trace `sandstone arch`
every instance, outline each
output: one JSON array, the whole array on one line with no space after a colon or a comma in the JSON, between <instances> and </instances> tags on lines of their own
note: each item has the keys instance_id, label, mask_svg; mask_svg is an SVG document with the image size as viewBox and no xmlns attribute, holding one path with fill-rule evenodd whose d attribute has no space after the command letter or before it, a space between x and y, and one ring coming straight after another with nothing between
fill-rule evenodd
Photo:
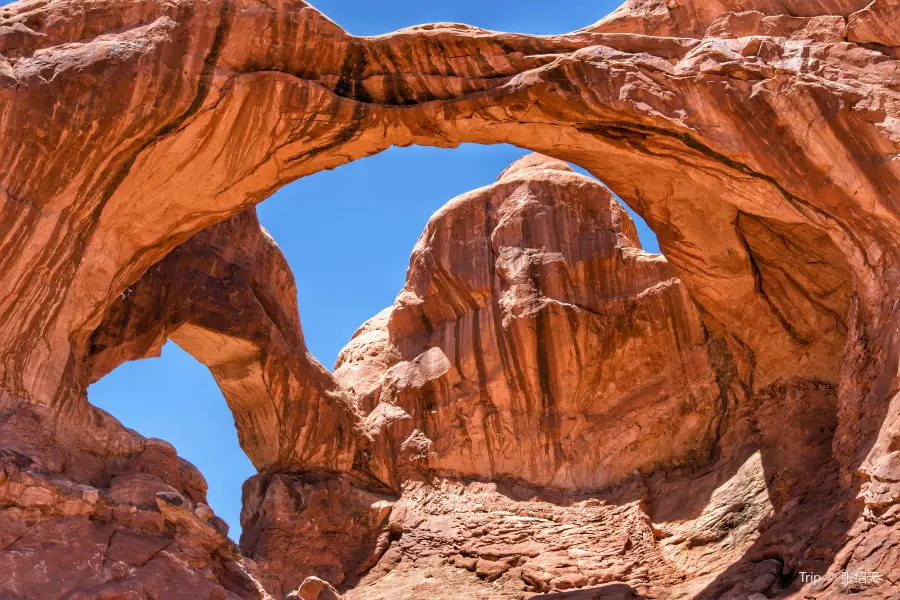
<instances>
[{"instance_id":1,"label":"sandstone arch","mask_svg":"<svg viewBox=\"0 0 900 600\"><path fill-rule=\"evenodd\" d=\"M397 145L509 142L579 164L601 178L647 220L733 365L733 402L807 382L838 386L835 450L845 491L859 494L871 536L885 535L898 500L895 302L898 162L896 30L882 24L889 2L634 2L592 27L568 35L545 37L500 34L457 25L422 26L375 38L353 38L301 0L273 5L249 1L182 2L18 2L0 12L0 126L5 147L0 154L0 268L0 384L7 431L31 414L49 439L68 429L83 453L98 439L112 456L134 455L141 447L88 406L83 393L91 336L119 296L174 248L210 225L240 213L292 179ZM40 455L33 438L12 445ZM51 471L67 462L46 459Z\"/></svg>"},{"instance_id":2,"label":"sandstone arch","mask_svg":"<svg viewBox=\"0 0 900 600\"><path fill-rule=\"evenodd\" d=\"M298 465L326 471L349 471L371 453L371 440L361 429L362 418L352 400L306 350L297 309L295 281L286 261L251 209L197 234L150 269L107 309L102 325L92 334L85 368L92 383L125 361L155 354L169 338L210 368L233 412L242 447L258 471L288 470Z\"/></svg>"},{"instance_id":3,"label":"sandstone arch","mask_svg":"<svg viewBox=\"0 0 900 600\"><path fill-rule=\"evenodd\" d=\"M121 68L134 69L168 51L183 57L198 72L182 74L181 86L154 78L156 96L153 113L138 121L122 120L128 104L105 103L73 118L106 122L104 144L91 140L96 156L78 161L96 182L30 176L59 166L39 162L25 150L8 152L10 182L4 187L12 199L44 198L34 204L51 216L54 200L64 206L74 196L84 197L97 214L96 234L85 240L79 273L72 273L73 284L90 278L91 284L73 285L64 313L74 330L52 334L80 344L97 320L107 288L122 290L168 249L205 226L259 200L286 181L395 144L510 141L571 160L602 176L622 197L647 214L643 206L693 207L685 218L719 219L721 239L709 245L743 255L738 239L724 231L740 209L797 223L811 218L792 204L815 194L778 170L764 147L748 160L735 160L735 154L754 148L752 130L730 140L742 117L762 131L776 112L764 92L753 95L755 113L737 106L755 91L745 78L765 79L767 66L760 57L728 54L688 39L647 40L638 36L585 31L556 38L503 36L461 28L410 30L388 38L356 41L302 2L275 10L256 4L221 5L220 13L190 15L190 3L176 5L183 13L147 6L133 14L124 11L125 38L99 38L72 48L73 53L92 51L91 43L132 52ZM57 137L73 126L45 100L25 98L40 74L32 53L48 45L71 41L69 7L52 3L32 14L24 4L24 19L53 23L48 34L27 35L21 25L7 36L5 53L22 73L6 119L10 123L50 122ZM89 79L67 55L58 55L54 85L91 88ZM749 261L732 265L721 266L754 297ZM114 243L117 222L143 222L141 231L130 232L127 243ZM16 361L40 361L51 354L19 344ZM175 44L168 28L199 29L188 37L200 47ZM240 32L258 30L277 37L242 47ZM699 207L690 198L709 195L735 208ZM65 358L54 356L44 386L60 378ZM188 209L185 191L211 198L200 211ZM799 135L787 129L778 141L789 152L796 152ZM443 50L449 64L429 66L424 58ZM703 129L718 119L731 126L717 136ZM290 43L297 51L273 55L274 49L286 49L288 42L277 35L300 35ZM710 74L701 69L710 60L731 63ZM155 41L149 45L128 44L131 37L145 34ZM679 221L647 215L656 229ZM678 260L673 241L662 231L667 254ZM846 192L818 193L834 205ZM478 47L481 59L453 60ZM187 93L193 76L202 83L193 97ZM97 66L110 78L113 72L98 56ZM837 134L821 131L823 148ZM873 195L872 186L859 179L860 191ZM693 186L679 185L688 168ZM145 133L116 130L139 124ZM767 307L758 307L762 320L771 321ZM776 336L783 327L772 322L767 329ZM315 65L307 52L318 44ZM68 210L64 217L91 221ZM691 102L683 108L672 101L677 97ZM52 314L32 316L39 321L53 320ZM147 72L166 69L165 59ZM27 388L10 374L12 387ZM35 284L19 278L20 290ZM340 71L345 63L361 72ZM653 171L652 183L641 175ZM874 122L859 125L875 131ZM742 79L727 76L736 69ZM109 187L98 179L114 179Z\"/></svg>"}]
</instances>

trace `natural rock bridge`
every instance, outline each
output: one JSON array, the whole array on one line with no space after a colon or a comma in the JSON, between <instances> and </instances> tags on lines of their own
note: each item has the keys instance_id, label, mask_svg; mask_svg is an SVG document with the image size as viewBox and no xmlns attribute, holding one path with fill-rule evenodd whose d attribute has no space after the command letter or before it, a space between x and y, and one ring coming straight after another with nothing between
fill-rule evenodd
<instances>
[{"instance_id":1,"label":"natural rock bridge","mask_svg":"<svg viewBox=\"0 0 900 600\"><path fill-rule=\"evenodd\" d=\"M371 38L352 37L305 2L165 0L26 0L0 7L0 568L0 596L12 598L261 598L284 595L315 574L344 589L348 597L512 598L587 586L600 594L699 597L896 595L900 570L900 404L898 389L900 246L900 5L892 0L634 0L589 28L557 37L505 34L454 24L425 25ZM406 287L392 309L365 324L330 374L304 348L291 271L251 209L289 181L400 145L455 146L464 142L514 144L540 153L516 163L491 186L456 199L433 218L414 253ZM206 503L203 477L165 442L145 439L87 403L86 386L125 361L153 355L169 337L211 368L234 414L241 444L260 473L244 485L242 556ZM658 236L666 259L641 252L630 220L603 187L558 161L574 162L598 177L645 219ZM879 577L806 581L800 573L878 573Z\"/></svg>"}]
</instances>

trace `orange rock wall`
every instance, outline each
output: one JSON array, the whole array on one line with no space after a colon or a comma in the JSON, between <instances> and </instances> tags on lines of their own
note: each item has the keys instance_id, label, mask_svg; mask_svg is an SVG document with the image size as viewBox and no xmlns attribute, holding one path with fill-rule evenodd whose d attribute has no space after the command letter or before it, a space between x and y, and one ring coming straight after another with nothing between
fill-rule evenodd
<instances>
[{"instance_id":1,"label":"orange rock wall","mask_svg":"<svg viewBox=\"0 0 900 600\"><path fill-rule=\"evenodd\" d=\"M633 221L604 187L558 161L534 154L511 165L495 184L455 198L433 216L413 251L406 283L384 325L391 345L353 352L353 346L370 343L370 336L357 336L336 364L336 372L348 371L347 385L372 362L391 365L383 371L380 389L360 400L373 408L367 420L374 434L387 435L401 463L451 476L488 480L507 479L570 490L600 489L638 471L650 472L661 466L708 459L723 412L720 396L728 392L717 383L715 348L685 288L664 258L641 251ZM363 357L354 369L343 362Z\"/></svg>"}]
</instances>

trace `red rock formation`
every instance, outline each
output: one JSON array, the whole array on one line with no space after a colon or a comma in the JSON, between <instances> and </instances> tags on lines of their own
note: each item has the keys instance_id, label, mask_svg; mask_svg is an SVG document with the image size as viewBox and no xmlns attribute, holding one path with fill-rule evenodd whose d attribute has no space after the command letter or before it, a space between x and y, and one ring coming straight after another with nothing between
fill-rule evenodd
<instances>
[{"instance_id":1,"label":"red rock formation","mask_svg":"<svg viewBox=\"0 0 900 600\"><path fill-rule=\"evenodd\" d=\"M588 29L606 32L638 33L654 36L674 36L700 38L711 34L727 38L736 38L748 34L740 30L723 30L715 28L716 23L752 20L764 22L766 33L759 32L767 37L790 35L798 25L814 23L827 27L846 27L846 19L873 4L888 5L891 1L851 0L626 0L623 6ZM799 39L809 39L807 35Z\"/></svg>"},{"instance_id":2,"label":"red rock formation","mask_svg":"<svg viewBox=\"0 0 900 600\"><path fill-rule=\"evenodd\" d=\"M108 308L101 324L92 334L84 368L91 383L125 361L155 355L169 338L210 368L234 415L240 444L257 469L263 471L292 471L309 470L348 472L355 467L365 472L369 466L362 464L372 442L363 432L363 415L332 377L307 351L301 330L293 276L282 254L258 221L252 209L195 235L150 269Z\"/></svg>"},{"instance_id":3,"label":"red rock formation","mask_svg":"<svg viewBox=\"0 0 900 600\"><path fill-rule=\"evenodd\" d=\"M335 589L325 581L313 576L307 578L297 590L286 596L287 600L340 600L340 597Z\"/></svg>"},{"instance_id":4,"label":"red rock formation","mask_svg":"<svg viewBox=\"0 0 900 600\"><path fill-rule=\"evenodd\" d=\"M253 566L244 560L236 545L227 538L228 527L206 503L206 482L194 466L176 456L175 449L163 440L146 439L122 427L104 412L93 409L91 427L88 431L50 429L39 412L20 405L14 414L5 413L0 433L0 573L0 591L5 598L168 598L177 599L242 597L262 600L271 598L253 577Z\"/></svg>"},{"instance_id":5,"label":"red rock formation","mask_svg":"<svg viewBox=\"0 0 900 600\"><path fill-rule=\"evenodd\" d=\"M367 421L378 434L377 419L391 413L380 432L392 438L393 454L405 462L404 449L414 445L421 467L445 475L493 480L505 479L572 490L599 489L639 470L649 474L661 466L708 459L722 414L714 349L689 296L664 257L642 252L632 220L604 187L561 162L533 154L511 165L495 184L455 198L432 218L414 250L405 285L388 319L376 317L341 355L335 370L351 389L360 376L364 401L377 404ZM368 378L373 363L384 368L380 389L371 394ZM372 331L380 321L388 335L377 338Z\"/></svg>"},{"instance_id":6,"label":"red rock formation","mask_svg":"<svg viewBox=\"0 0 900 600\"><path fill-rule=\"evenodd\" d=\"M368 562L391 503L359 486L389 492L378 477L391 481L387 460L373 460L372 438L366 433L362 415L351 398L307 351L300 326L294 279L282 254L258 221L252 209L197 234L151 268L109 308L100 327L93 333L85 368L94 380L124 361L157 353L167 338L174 341L209 367L233 412L241 446L261 473L245 483L241 546L248 557L259 561L258 579L277 598L298 587L311 572L340 584Z\"/></svg>"},{"instance_id":7,"label":"red rock formation","mask_svg":"<svg viewBox=\"0 0 900 600\"><path fill-rule=\"evenodd\" d=\"M303 584L308 576L317 576L335 585L352 586L378 559L386 548L388 519L395 499L392 494L374 493L350 477L325 474L279 474L252 477L244 484L241 545L247 555L257 561L260 581L275 597L279 597Z\"/></svg>"},{"instance_id":8,"label":"red rock formation","mask_svg":"<svg viewBox=\"0 0 900 600\"><path fill-rule=\"evenodd\" d=\"M491 597L516 598L527 592L552 592L619 581L652 596L667 588L676 598L729 587L736 593L781 592L786 555L800 564L809 547L819 543L815 533L796 537L779 556L732 575L722 573L766 538L787 537L786 525L817 531L811 522L832 506L836 484L831 448L836 400L833 385L816 383L755 395L732 407L735 366L723 343L708 336L693 304L664 258L640 251L632 220L600 184L549 158L533 154L512 165L496 183L454 199L431 219L412 256L407 283L394 306L365 324L340 355L335 373L371 409L367 422L383 453L395 457L402 493L387 527L396 540L348 598L412 597L451 598L462 589L476 598L490 583ZM529 400L529 392L548 392L552 406ZM641 432L625 444L622 437L634 428ZM792 515L779 524L775 517L780 509ZM541 348L550 370L542 378ZM547 428L548 416L556 417L557 430ZM496 485L476 484L473 479L504 482ZM790 411L778 405L789 397Z\"/></svg>"},{"instance_id":9,"label":"red rock formation","mask_svg":"<svg viewBox=\"0 0 900 600\"><path fill-rule=\"evenodd\" d=\"M89 406L84 390L91 376L91 340L118 299L155 264L200 231L245 210L295 178L397 145L509 142L579 164L603 180L654 227L669 262L695 302L716 354L717 378L728 390L716 461L705 471L680 469L652 474L646 481L655 543L692 546L659 551L683 565L717 552L730 566L698 565L689 592L714 597L778 594L783 587L822 597L838 597L848 589L840 577L814 587L798 573L880 572L881 580L860 584L869 598L897 594L897 522L900 515L900 402L897 396L898 211L894 191L900 187L897 28L891 0L631 0L622 10L578 33L547 37L501 34L458 25L421 26L373 38L354 38L300 0L271 4L248 1L33 0L0 7L0 422L4 467L4 569L17 573L10 595L100 594L90 585L126 586L116 593L158 596L168 560L181 565L174 593L260 595L224 538L205 529L211 521L181 508L202 503L191 471L168 466L105 509L76 508L82 484L112 498L116 478L144 472L135 462L148 443ZM60 550L44 542L56 536L81 545L123 515L121 529L180 544L143 562L136 551L118 563L137 569L122 580L115 561L81 561L56 579L29 575L16 544L38 553ZM324 453L290 438L255 449L257 464L324 465L338 478L353 476L355 457L367 434L361 430L352 440L329 440ZM748 529L765 512L753 498L707 510L727 481L749 477L748 454L758 452L772 514L749 550L730 542L727 531ZM267 435L293 423L304 402L349 414L318 394L332 384L313 364L286 354L284 360L253 367L305 378L284 388L307 390L281 405L292 414L260 427ZM429 448L426 437L414 437L401 453L411 460ZM280 347L276 318L256 347ZM213 366L232 362L245 346L230 346ZM378 378L369 371L354 392L371 392ZM396 474L381 472L376 459L367 470L394 485Z\"/></svg>"}]
</instances>

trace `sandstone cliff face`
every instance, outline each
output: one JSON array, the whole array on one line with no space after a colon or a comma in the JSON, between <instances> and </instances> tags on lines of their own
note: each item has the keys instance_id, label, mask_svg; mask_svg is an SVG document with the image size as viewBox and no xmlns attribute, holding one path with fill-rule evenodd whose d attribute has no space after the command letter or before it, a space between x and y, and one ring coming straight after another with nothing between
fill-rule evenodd
<instances>
[{"instance_id":1,"label":"sandstone cliff face","mask_svg":"<svg viewBox=\"0 0 900 600\"><path fill-rule=\"evenodd\" d=\"M846 27L848 17L854 19L874 5L878 11L891 4L891 0L874 2L863 0L755 0L751 2L735 0L628 0L619 9L587 29L608 32L640 33L655 36L670 36L700 38L710 34L726 38L736 38L751 34L739 29L719 29L718 25L737 21L754 22L768 36L791 36L796 30L809 28L814 31L831 30L839 35L830 41L841 41L844 36L839 33ZM800 40L815 36L801 35Z\"/></svg>"},{"instance_id":2,"label":"sandstone cliff face","mask_svg":"<svg viewBox=\"0 0 900 600\"><path fill-rule=\"evenodd\" d=\"M349 386L377 365L385 367L378 390L361 389L364 402L374 407L367 420L374 435L386 435L401 463L447 475L493 480L506 479L572 490L598 489L631 474L710 455L722 411L713 346L683 285L663 257L642 252L632 220L604 187L561 162L533 154L511 165L495 184L454 199L432 218L413 252L405 286L387 319L376 317L341 355L335 370ZM380 324L386 328L387 345L370 332ZM362 343L369 352L353 352Z\"/></svg>"},{"instance_id":3,"label":"sandstone cliff face","mask_svg":"<svg viewBox=\"0 0 900 600\"><path fill-rule=\"evenodd\" d=\"M235 411L245 447L262 472L248 487L248 522L258 517L261 531L286 533L245 547L266 570L267 585L278 594L290 568L276 557L294 531L313 548L319 539L279 501L285 489L355 494L366 534L345 539L374 539L370 585L418 586L434 572L483 596L569 589L613 579L654 594L744 598L752 594L890 597L897 593L900 498L897 281L900 81L896 3L889 0L633 0L605 20L574 34L544 37L497 33L451 24L421 26L370 39L350 36L303 1L22 1L0 8L0 448L3 452L2 559L11 597L99 596L97 584L126 597L263 597L249 563L240 559L204 508L200 478L168 449L128 431L86 402L85 385L122 360L145 355L169 334L210 364ZM151 280L178 277L173 250L209 228L244 211L293 179L401 144L455 144L508 142L579 164L603 180L648 221L697 314L672 290L670 340L695 341L679 350L695 379L676 384L695 393L700 415L711 397L700 393L714 371L720 424L705 468L692 460L620 481L641 500L602 489L586 500L556 499L536 508L554 523L585 524L582 501L603 506L599 563L582 564L577 534L556 561L525 577L523 555L467 546L459 561L439 551L482 532L487 546L538 533L495 525L542 490L475 503L476 492L442 503L443 480L415 481L415 472L518 478L567 487L614 481L628 468L693 454L680 447L667 456L640 438L637 451L606 447L604 473L565 474L553 458L578 459L562 444L566 430L523 410L503 423L487 409L476 448L502 425L539 425L519 438L502 429L504 444L539 450L533 464L509 465L510 449L486 456L452 445L463 436L435 429L427 397L466 398L454 385L478 381L478 354L505 373L501 342L535 350L516 357L540 369L512 382L482 368L486 390L499 382L512 402L574 389L558 349L539 359L537 322L573 314L584 332L603 318L553 303L601 298L554 286L554 264L537 252L503 263L502 283L482 277L490 261L468 265L436 243L428 260L462 272L460 294L428 300L435 273L424 263L385 326L373 322L361 336L380 349L377 365L346 354L346 391L306 355L277 260L257 280L236 264L234 280L210 272L182 289L193 294L183 314ZM402 319L417 312L446 324L484 319L492 346ZM54 577L28 568L36 562L56 563L57 538L88 561L68 564ZM879 572L881 579L846 583L838 577L814 586L797 575ZM165 550L112 552L123 530ZM388 518L364 495L385 490L403 493ZM500 229L496 248L537 249L526 235ZM126 291L137 285L139 306L157 306L158 317L143 320L129 309ZM689 422L683 433L703 450L706 428ZM626 543L618 538L624 511L636 510ZM552 246L553 224L540 223L531 234ZM520 264L544 275L540 286L516 274ZM568 266L580 262L572 246L555 246ZM360 556L335 556L354 578ZM629 570L602 561L613 555L628 558ZM588 349L592 343L573 334L571 348ZM215 295L232 291L237 312ZM510 333L494 332L507 310ZM270 376L280 384L264 392L258 384ZM551 369L564 376L540 386ZM625 393L594 397L621 403ZM428 380L427 394L408 393ZM655 381L673 381L665 367ZM403 435L413 423L421 436Z\"/></svg>"},{"instance_id":4,"label":"sandstone cliff face","mask_svg":"<svg viewBox=\"0 0 900 600\"><path fill-rule=\"evenodd\" d=\"M790 586L782 579L785 569L828 569L812 556L830 549L817 521L833 506L838 485L831 444L835 426L835 386L826 382L795 383L745 397L734 406L737 369L726 345L709 335L695 306L665 258L640 251L633 222L604 187L557 161L535 153L511 165L494 184L452 200L432 218L413 252L406 285L394 305L365 324L340 355L335 372L340 382L356 394L380 453L394 457L401 497L395 504L387 528L389 546L376 564L348 594L348 598L452 597L518 598L531 593L596 588L617 580L642 593L667 597L778 594ZM746 570L728 571L745 554L757 557Z\"/></svg>"}]
</instances>

